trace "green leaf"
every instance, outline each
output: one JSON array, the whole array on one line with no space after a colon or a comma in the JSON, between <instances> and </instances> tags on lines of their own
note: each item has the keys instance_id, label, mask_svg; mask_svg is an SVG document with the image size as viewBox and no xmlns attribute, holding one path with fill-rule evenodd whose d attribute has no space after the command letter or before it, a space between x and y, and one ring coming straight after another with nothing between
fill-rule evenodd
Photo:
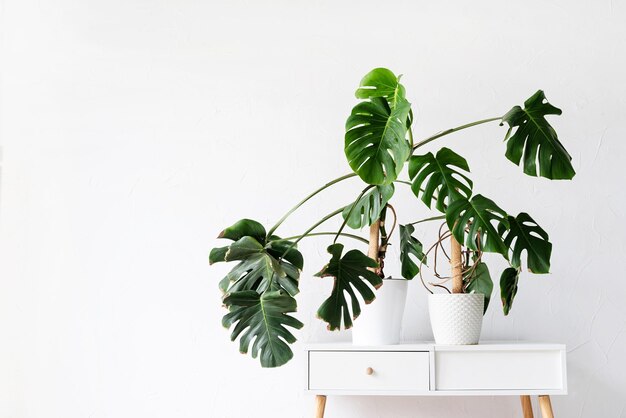
<instances>
[{"instance_id":1,"label":"green leaf","mask_svg":"<svg viewBox=\"0 0 626 418\"><path fill-rule=\"evenodd\" d=\"M227 328L235 325L231 335L232 342L240 337L239 344L241 353L247 353L252 342L251 356L255 359L260 353L260 362L263 367L279 367L292 359L293 353L288 344L293 344L297 340L287 327L300 329L303 325L300 321L288 314L296 311L296 303L295 299L283 291L267 291L261 294L254 291L243 291L231 293L225 296L224 303L230 307L230 312L223 317L222 323Z\"/></svg>"},{"instance_id":2,"label":"green leaf","mask_svg":"<svg viewBox=\"0 0 626 418\"><path fill-rule=\"evenodd\" d=\"M487 252L495 252L507 257L507 247L493 224L495 222L503 225L508 228L507 214L491 200L479 194L474 196L471 200L464 198L459 198L451 203L446 210L446 223L459 243L465 243L465 246L473 250L478 250L477 241L479 241L481 250ZM464 231L468 227L468 232Z\"/></svg>"},{"instance_id":3,"label":"green leaf","mask_svg":"<svg viewBox=\"0 0 626 418\"><path fill-rule=\"evenodd\" d=\"M220 237L237 240L229 246L213 248L209 256L209 263L236 261L240 261L219 283L220 289L224 292L234 292L251 290L262 293L268 290L284 290L292 296L296 295L299 291L298 286L299 277L304 261L302 255L295 246L286 253L285 252L294 243L273 235L265 245L261 244L266 241L265 228L259 223L247 218L224 230ZM255 235L241 235L247 233Z\"/></svg>"},{"instance_id":4,"label":"green leaf","mask_svg":"<svg viewBox=\"0 0 626 418\"><path fill-rule=\"evenodd\" d=\"M240 260L241 262L234 267L220 284L220 288L224 291L233 292L252 290L262 293L269 289L285 289L290 295L295 296L298 292L299 269L285 259L278 259L273 256L252 237L244 237L231 245L226 255L226 261ZM299 250L291 249L295 254L299 254ZM301 259L301 254L297 258Z\"/></svg>"},{"instance_id":5,"label":"green leaf","mask_svg":"<svg viewBox=\"0 0 626 418\"><path fill-rule=\"evenodd\" d=\"M487 310L493 289L493 283L487 265L480 260L473 269L470 274L463 278L464 282L466 283L465 288L465 293L476 293L484 295L484 314Z\"/></svg>"},{"instance_id":6,"label":"green leaf","mask_svg":"<svg viewBox=\"0 0 626 418\"><path fill-rule=\"evenodd\" d=\"M516 217L508 216L509 229L502 225L498 226L498 231L503 238L506 245L512 249L512 254L511 263L513 267L521 268L521 253L526 250L527 256L527 267L530 272L537 274L542 274L549 273L552 245L549 241L549 235L526 213L521 213Z\"/></svg>"},{"instance_id":7,"label":"green leaf","mask_svg":"<svg viewBox=\"0 0 626 418\"><path fill-rule=\"evenodd\" d=\"M537 169L539 169L539 175L549 179L572 179L575 174L571 161L571 157L558 138L557 133L544 117L548 115L560 115L562 111L548 103L543 91L539 90L524 103L524 110L520 106L516 106L503 116L501 125L506 122L510 127L506 137L507 144L506 157L518 166L523 157L523 169L526 174L532 176L537 176ZM514 128L516 128L514 135L509 135Z\"/></svg>"},{"instance_id":8,"label":"green leaf","mask_svg":"<svg viewBox=\"0 0 626 418\"><path fill-rule=\"evenodd\" d=\"M219 234L218 238L224 238L236 241L245 236L249 236L255 238L259 243L264 244L265 242L266 232L264 227L259 222L248 219L242 219L230 227L226 228Z\"/></svg>"},{"instance_id":9,"label":"green leaf","mask_svg":"<svg viewBox=\"0 0 626 418\"><path fill-rule=\"evenodd\" d=\"M500 286L501 298L503 306L504 315L508 315L511 309L513 302L518 290L518 284L520 269L512 267L509 267L503 271L500 280Z\"/></svg>"},{"instance_id":10,"label":"green leaf","mask_svg":"<svg viewBox=\"0 0 626 418\"><path fill-rule=\"evenodd\" d=\"M412 236L415 229L413 225L409 224L405 225L400 225L400 250L401 274L405 279L410 280L414 278L419 272L419 265L409 256L413 255L420 262L426 263L426 256L423 252L423 246L421 242Z\"/></svg>"},{"instance_id":11,"label":"green leaf","mask_svg":"<svg viewBox=\"0 0 626 418\"><path fill-rule=\"evenodd\" d=\"M437 152L436 156L431 153L411 157L409 164L409 175L412 180L412 190L417 197L421 196L422 200L430 209L434 194L437 191L436 202L436 208L443 213L447 205L459 198L469 199L472 193L473 182L459 170L469 172L469 167L465 159L451 150L445 147Z\"/></svg>"},{"instance_id":12,"label":"green leaf","mask_svg":"<svg viewBox=\"0 0 626 418\"><path fill-rule=\"evenodd\" d=\"M355 204L351 204L345 207L342 213L343 218L347 220L347 225L355 230L370 225L379 219L382 210L393 195L394 191L394 184L388 185L376 186L360 198Z\"/></svg>"},{"instance_id":13,"label":"green leaf","mask_svg":"<svg viewBox=\"0 0 626 418\"><path fill-rule=\"evenodd\" d=\"M293 241L283 240L276 236L272 236L269 243L265 247L268 253L275 258L283 258L292 264L296 267L301 270L303 269L304 261L302 254L296 250L296 247L292 247Z\"/></svg>"},{"instance_id":14,"label":"green leaf","mask_svg":"<svg viewBox=\"0 0 626 418\"><path fill-rule=\"evenodd\" d=\"M377 69L365 76L357 93L357 97L368 99L355 106L346 122L345 151L349 164L355 173L368 184L377 185L390 184L395 180L402 169L411 152L410 142L406 139L407 127L407 121L410 110L410 103L406 100L404 88L389 70Z\"/></svg>"},{"instance_id":15,"label":"green leaf","mask_svg":"<svg viewBox=\"0 0 626 418\"><path fill-rule=\"evenodd\" d=\"M388 69L384 68L376 68L364 76L360 82L360 86L356 91L355 96L360 99L368 99L376 97L382 97L386 98L391 102L393 102L394 98L400 93L404 94L403 86L399 84L399 77L396 77L394 73ZM402 91L398 92L399 88Z\"/></svg>"},{"instance_id":16,"label":"green leaf","mask_svg":"<svg viewBox=\"0 0 626 418\"><path fill-rule=\"evenodd\" d=\"M336 330L341 328L342 317L345 329L352 327L352 319L356 319L361 311L360 305L355 290L360 294L366 304L371 303L376 297L370 285L378 289L382 284L382 279L375 273L367 269L377 267L377 263L358 250L350 250L342 258L343 245L338 243L329 246L328 251L332 256L330 262L315 276L322 277L334 277L334 285L330 296L322 304L317 312L318 316L328 323L328 330ZM346 293L351 297L351 314L346 297Z\"/></svg>"},{"instance_id":17,"label":"green leaf","mask_svg":"<svg viewBox=\"0 0 626 418\"><path fill-rule=\"evenodd\" d=\"M224 260L227 261L244 260L252 255L257 254L264 252L264 247L254 238L249 236L245 236L232 243L228 248L225 254Z\"/></svg>"},{"instance_id":18,"label":"green leaf","mask_svg":"<svg viewBox=\"0 0 626 418\"><path fill-rule=\"evenodd\" d=\"M224 262L226 253L229 247L227 246L225 247L218 247L214 248L210 251L209 258L209 264L211 265L218 262Z\"/></svg>"}]
</instances>

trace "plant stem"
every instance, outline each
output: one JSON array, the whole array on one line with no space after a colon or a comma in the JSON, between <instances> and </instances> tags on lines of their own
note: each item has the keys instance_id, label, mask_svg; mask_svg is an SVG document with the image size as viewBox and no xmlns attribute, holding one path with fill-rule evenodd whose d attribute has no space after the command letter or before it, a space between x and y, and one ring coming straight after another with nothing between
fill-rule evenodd
<instances>
[{"instance_id":1,"label":"plant stem","mask_svg":"<svg viewBox=\"0 0 626 418\"><path fill-rule=\"evenodd\" d=\"M342 233L339 235L346 237L361 241L362 242L367 244L368 240L359 236L352 234L346 233ZM336 232L319 232L315 233L310 233L308 234L303 238L315 236L336 235ZM300 235L296 235L278 240L276 241L286 241L300 237Z\"/></svg>"},{"instance_id":2,"label":"plant stem","mask_svg":"<svg viewBox=\"0 0 626 418\"><path fill-rule=\"evenodd\" d=\"M463 293L463 286L462 261L462 249L461 245L452 234L450 238L451 242L451 252L450 256L452 283L452 293L456 294Z\"/></svg>"},{"instance_id":3,"label":"plant stem","mask_svg":"<svg viewBox=\"0 0 626 418\"><path fill-rule=\"evenodd\" d=\"M493 117L495 118L490 118L470 123L453 128L442 131L438 133L419 142L413 147L413 151L422 146L441 137L445 136L454 132L478 125L502 119L502 117Z\"/></svg>"},{"instance_id":4,"label":"plant stem","mask_svg":"<svg viewBox=\"0 0 626 418\"><path fill-rule=\"evenodd\" d=\"M342 207L332 212L324 217L313 225L298 237L285 251L280 258L283 258L291 249L297 245L297 243L305 237L312 231L317 227L329 219L333 217L342 212L344 208Z\"/></svg>"},{"instance_id":5,"label":"plant stem","mask_svg":"<svg viewBox=\"0 0 626 418\"><path fill-rule=\"evenodd\" d=\"M445 215L442 215L438 216L427 218L417 221L410 223L410 225L414 225L425 222L436 220L440 220L445 219Z\"/></svg>"},{"instance_id":6,"label":"plant stem","mask_svg":"<svg viewBox=\"0 0 626 418\"><path fill-rule=\"evenodd\" d=\"M335 179L325 184L307 196L291 209L271 228L267 234L268 239L275 231L292 213L309 200L316 195L327 188L333 185L342 181L356 176L356 173L351 173Z\"/></svg>"}]
</instances>

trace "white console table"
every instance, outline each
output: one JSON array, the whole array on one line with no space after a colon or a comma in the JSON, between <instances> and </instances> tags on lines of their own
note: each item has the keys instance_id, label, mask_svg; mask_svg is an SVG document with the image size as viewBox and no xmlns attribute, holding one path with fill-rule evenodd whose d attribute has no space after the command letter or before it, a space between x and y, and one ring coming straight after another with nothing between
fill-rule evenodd
<instances>
[{"instance_id":1,"label":"white console table","mask_svg":"<svg viewBox=\"0 0 626 418\"><path fill-rule=\"evenodd\" d=\"M531 396L538 396L542 418L554 418L549 396L567 394L566 365L566 354L564 344L512 343L483 343L471 346L443 346L430 343L406 343L389 346L355 346L349 343L311 344L307 346L307 391L316 395L316 418L323 418L327 395L401 396L491 396L495 395L520 396L524 418L533 418Z\"/></svg>"}]
</instances>

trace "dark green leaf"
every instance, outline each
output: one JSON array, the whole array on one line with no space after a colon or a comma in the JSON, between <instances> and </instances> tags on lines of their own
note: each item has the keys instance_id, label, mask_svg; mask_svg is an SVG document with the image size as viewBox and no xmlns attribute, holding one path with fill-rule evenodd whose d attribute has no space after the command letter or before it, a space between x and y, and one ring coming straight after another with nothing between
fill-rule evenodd
<instances>
[{"instance_id":1,"label":"dark green leaf","mask_svg":"<svg viewBox=\"0 0 626 418\"><path fill-rule=\"evenodd\" d=\"M431 153L411 157L409 164L409 175L412 180L412 190L417 197L421 196L422 200L430 209L434 194L437 191L436 202L436 207L440 212L445 212L445 207L458 198L462 197L469 199L472 193L473 182L459 170L469 172L469 168L465 159L451 150L444 147L435 156Z\"/></svg>"},{"instance_id":2,"label":"dark green leaf","mask_svg":"<svg viewBox=\"0 0 626 418\"><path fill-rule=\"evenodd\" d=\"M347 225L355 230L370 225L379 219L381 211L393 195L394 191L394 184L388 185L376 186L360 198L355 204L351 204L345 207L342 213L343 218L347 220Z\"/></svg>"},{"instance_id":3,"label":"dark green leaf","mask_svg":"<svg viewBox=\"0 0 626 418\"><path fill-rule=\"evenodd\" d=\"M228 247L224 259L226 261L244 260L252 255L257 254L264 252L264 248L255 238L248 236L244 236L236 241Z\"/></svg>"},{"instance_id":4,"label":"dark green leaf","mask_svg":"<svg viewBox=\"0 0 626 418\"><path fill-rule=\"evenodd\" d=\"M510 311L515 297L518 290L518 283L520 271L518 268L510 267L503 271L500 280L500 286L501 298L503 306L504 315L508 315Z\"/></svg>"},{"instance_id":5,"label":"dark green leaf","mask_svg":"<svg viewBox=\"0 0 626 418\"><path fill-rule=\"evenodd\" d=\"M479 194L474 196L470 201L465 198L459 198L451 203L446 210L446 221L448 226L459 243L465 243L465 246L473 250L478 250L477 242L479 242L481 251L499 253L507 257L507 248L492 222L508 226L507 214L491 200Z\"/></svg>"},{"instance_id":6,"label":"dark green leaf","mask_svg":"<svg viewBox=\"0 0 626 418\"><path fill-rule=\"evenodd\" d=\"M484 262L479 261L469 274L463 278L464 282L466 283L465 290L466 293L478 293L484 295L484 312L486 312L488 307L493 289L493 283L487 266Z\"/></svg>"},{"instance_id":7,"label":"dark green leaf","mask_svg":"<svg viewBox=\"0 0 626 418\"><path fill-rule=\"evenodd\" d=\"M355 290L360 294L366 304L371 303L376 297L370 285L376 288L382 285L382 279L375 273L367 269L377 267L377 263L358 250L348 251L342 258L343 245L337 243L328 247L328 251L332 256L330 262L315 276L322 277L334 277L334 285L330 297L323 302L317 313L320 318L328 323L328 330L336 330L341 328L342 317L345 329L352 327L352 319L356 319L361 311L360 305ZM351 314L346 297L346 293L350 296L352 312Z\"/></svg>"},{"instance_id":8,"label":"dark green leaf","mask_svg":"<svg viewBox=\"0 0 626 418\"><path fill-rule=\"evenodd\" d=\"M523 171L530 176L537 176L537 167L540 176L550 179L570 179L574 177L575 173L571 163L571 157L559 140L556 132L544 117L548 115L560 115L562 111L547 102L543 91L539 90L524 103L524 110L519 106L513 107L502 119L502 123L506 122L510 127L506 137L507 144L506 157L518 166L523 157ZM514 134L510 135L513 128L517 128Z\"/></svg>"},{"instance_id":9,"label":"dark green leaf","mask_svg":"<svg viewBox=\"0 0 626 418\"><path fill-rule=\"evenodd\" d=\"M244 237L231 245L226 255L226 261L241 260L227 275L226 280L219 283L223 291L236 292L246 290L253 290L262 293L269 289L283 288L292 296L298 293L299 269L285 259L278 259L273 256L252 237ZM292 252L299 254L298 250L294 248ZM297 258L301 261L301 254ZM224 286L231 286L225 290Z\"/></svg>"},{"instance_id":10,"label":"dark green leaf","mask_svg":"<svg viewBox=\"0 0 626 418\"><path fill-rule=\"evenodd\" d=\"M227 246L225 247L218 247L214 248L210 251L209 260L209 264L211 265L218 262L224 262L226 253L229 247Z\"/></svg>"},{"instance_id":11,"label":"dark green leaf","mask_svg":"<svg viewBox=\"0 0 626 418\"><path fill-rule=\"evenodd\" d=\"M220 247L212 249L209 258L210 263L225 261L240 261L220 282L219 287L224 292L234 292L251 290L262 293L268 290L278 290L283 289L293 296L298 293L298 283L300 271L303 266L303 259L302 255L295 246L285 253L287 249L291 247L293 243L282 239L277 236L271 236L266 245L261 244L266 240L264 227L256 221L245 219L224 230L220 237L231 239L239 238L228 247ZM246 233L255 235L242 235Z\"/></svg>"},{"instance_id":12,"label":"dark green leaf","mask_svg":"<svg viewBox=\"0 0 626 418\"><path fill-rule=\"evenodd\" d=\"M243 291L231 293L225 296L224 303L230 307L230 312L223 317L223 325L228 328L235 325L231 335L231 340L235 340L240 336L240 349L241 353L247 353L252 342L251 354L254 359L260 354L260 360L262 367L278 367L286 363L293 357L293 353L288 344L293 344L297 340L287 327L300 329L303 325L300 321L287 314L296 311L296 302L294 298L282 291L267 291L261 294L254 291Z\"/></svg>"},{"instance_id":13,"label":"dark green leaf","mask_svg":"<svg viewBox=\"0 0 626 418\"><path fill-rule=\"evenodd\" d=\"M291 241L283 240L276 236L272 236L269 243L266 245L266 249L269 254L275 258L279 258L283 257L287 261L291 263L296 267L301 270L303 269L304 260L302 255L297 249L297 247L292 247L293 242Z\"/></svg>"},{"instance_id":14,"label":"dark green leaf","mask_svg":"<svg viewBox=\"0 0 626 418\"><path fill-rule=\"evenodd\" d=\"M390 70L378 69L364 77L361 87L357 91L357 97L369 99L356 105L346 123L345 146L345 154L351 167L366 183L374 185L391 184L397 177L411 152L410 142L406 139L407 127L407 120L410 109L410 103L406 100L404 88Z\"/></svg>"},{"instance_id":15,"label":"dark green leaf","mask_svg":"<svg viewBox=\"0 0 626 418\"><path fill-rule=\"evenodd\" d=\"M538 274L549 273L552 245L549 241L549 235L526 213L521 213L516 217L508 216L509 229L502 225L498 226L498 231L503 238L506 245L512 249L512 253L511 264L517 268L521 268L521 253L526 250L527 256L527 267L530 272Z\"/></svg>"},{"instance_id":16,"label":"dark green leaf","mask_svg":"<svg viewBox=\"0 0 626 418\"><path fill-rule=\"evenodd\" d=\"M420 262L426 263L426 257L423 251L423 247L421 242L412 236L415 229L413 225L410 224L406 225L400 225L400 250L401 274L405 279L410 280L414 278L419 272L419 265L409 256L413 255Z\"/></svg>"},{"instance_id":17,"label":"dark green leaf","mask_svg":"<svg viewBox=\"0 0 626 418\"><path fill-rule=\"evenodd\" d=\"M219 234L218 238L224 238L236 241L245 236L249 236L255 238L260 243L264 245L266 233L265 229L259 222L248 219L242 219L230 227L226 228Z\"/></svg>"}]
</instances>

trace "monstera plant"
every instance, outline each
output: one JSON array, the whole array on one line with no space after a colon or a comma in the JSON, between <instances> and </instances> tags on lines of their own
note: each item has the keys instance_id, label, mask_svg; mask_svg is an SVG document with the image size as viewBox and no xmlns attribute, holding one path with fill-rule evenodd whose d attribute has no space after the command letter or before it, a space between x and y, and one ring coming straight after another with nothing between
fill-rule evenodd
<instances>
[{"instance_id":1,"label":"monstera plant","mask_svg":"<svg viewBox=\"0 0 626 418\"><path fill-rule=\"evenodd\" d=\"M316 236L333 237L328 249L329 261L316 276L333 280L334 284L329 296L320 306L318 315L332 331L350 327L361 310L361 304L374 301L377 288L383 284L385 255L389 240L386 222L388 215L397 216L391 202L396 187L409 187L428 209L438 212L399 227L401 273L407 281L420 275L428 253L443 249L441 243L445 238L452 241L450 253L444 252L453 262L451 277L443 277L436 271L431 286L447 288L449 282L453 293L479 292L489 298L494 286L482 253L496 253L511 264L500 275L500 294L505 315L509 313L518 288L518 282L523 269L538 274L548 273L552 246L545 231L526 213L511 215L492 200L475 192L468 163L462 156L449 148L423 153L423 147L442 137L480 124L495 123L508 126L504 137L506 158L516 165L521 165L525 174L555 180L572 178L575 174L570 157L545 116L561 114L561 110L549 104L540 89L520 106L515 106L506 113L446 130L419 141L414 141L412 131L413 115L399 76L384 68L376 68L364 76L356 93L357 102L347 119L344 149L351 172L325 184L304 198L268 229L255 220L244 219L223 230L218 237L230 241L227 245L211 249L209 263L234 262L234 268L218 283L224 294L222 301L227 311L222 324L232 329L231 340L239 339L239 351L260 357L262 367L282 366L294 356L289 345L295 341L293 331L304 325L291 314L296 311L296 296L304 259L297 245L304 238ZM277 235L277 231L286 218L326 188L358 176L363 184L352 201L346 202L301 233L287 238ZM438 220L442 223L438 239L426 252L414 233L417 224ZM341 226L336 232L318 231L321 224L336 216L344 217ZM339 239L370 245L367 254L358 249L346 249ZM369 237L344 231L346 226L357 231L369 226Z\"/></svg>"}]
</instances>

